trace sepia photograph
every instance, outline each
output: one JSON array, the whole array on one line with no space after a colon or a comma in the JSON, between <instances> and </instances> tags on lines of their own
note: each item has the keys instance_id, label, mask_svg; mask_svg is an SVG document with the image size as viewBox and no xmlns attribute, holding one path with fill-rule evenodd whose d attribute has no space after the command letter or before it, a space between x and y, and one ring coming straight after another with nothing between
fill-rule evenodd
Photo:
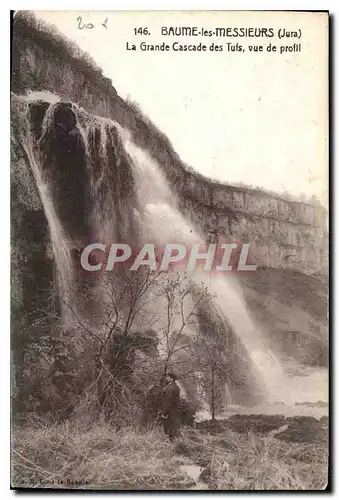
<instances>
[{"instance_id":1,"label":"sepia photograph","mask_svg":"<svg viewBox=\"0 0 339 500\"><path fill-rule=\"evenodd\" d=\"M11 12L10 181L11 259L11 488L17 490L169 491L324 491L329 485L329 292L329 13L313 11L128 11L20 10Z\"/></svg>"}]
</instances>

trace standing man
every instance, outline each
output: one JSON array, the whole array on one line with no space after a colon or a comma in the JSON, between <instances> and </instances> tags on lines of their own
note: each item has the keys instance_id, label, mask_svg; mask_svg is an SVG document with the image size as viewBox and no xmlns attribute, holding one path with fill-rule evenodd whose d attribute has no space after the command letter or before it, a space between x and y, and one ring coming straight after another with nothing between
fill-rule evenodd
<instances>
[{"instance_id":1,"label":"standing man","mask_svg":"<svg viewBox=\"0 0 339 500\"><path fill-rule=\"evenodd\" d=\"M163 388L162 381L154 384L146 391L144 402L144 406L141 418L141 424L143 428L148 428L153 425L158 421L160 421L160 417L162 414L162 394Z\"/></svg>"},{"instance_id":2,"label":"standing man","mask_svg":"<svg viewBox=\"0 0 339 500\"><path fill-rule=\"evenodd\" d=\"M169 371L165 377L165 385L163 389L163 413L164 431L169 438L172 442L176 436L177 437L179 433L180 421L179 417L180 395L180 387L176 384L177 376L173 373Z\"/></svg>"}]
</instances>

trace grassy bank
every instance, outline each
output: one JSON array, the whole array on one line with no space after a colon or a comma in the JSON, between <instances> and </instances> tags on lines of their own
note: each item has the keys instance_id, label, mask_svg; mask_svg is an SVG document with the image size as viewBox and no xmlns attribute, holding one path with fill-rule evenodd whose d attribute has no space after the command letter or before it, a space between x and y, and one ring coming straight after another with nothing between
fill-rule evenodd
<instances>
[{"instance_id":1,"label":"grassy bank","mask_svg":"<svg viewBox=\"0 0 339 500\"><path fill-rule=\"evenodd\" d=\"M209 489L248 489L253 490L274 489L316 490L323 489L327 482L327 445L321 442L309 443L293 443L280 441L271 436L264 436L252 433L240 434L227 429L221 434L213 435L189 428L183 429L180 439L170 444L164 437L161 429L155 429L144 434L132 428L114 432L108 424L98 424L89 429L80 428L73 424L67 423L58 426L42 425L37 428L17 428L13 430L12 485L16 487L90 488L120 490L182 490L193 489L196 483L181 469L180 464L195 464L201 468L201 480Z\"/></svg>"}]
</instances>

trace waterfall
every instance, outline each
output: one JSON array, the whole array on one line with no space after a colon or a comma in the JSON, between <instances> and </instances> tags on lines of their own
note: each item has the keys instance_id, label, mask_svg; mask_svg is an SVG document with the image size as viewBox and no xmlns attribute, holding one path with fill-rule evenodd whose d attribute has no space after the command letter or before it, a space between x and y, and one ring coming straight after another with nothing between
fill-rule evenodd
<instances>
[{"instance_id":1,"label":"waterfall","mask_svg":"<svg viewBox=\"0 0 339 500\"><path fill-rule=\"evenodd\" d=\"M42 172L37 158L36 147L28 117L25 113L20 113L20 126L19 133L21 140L22 147L25 152L31 168L49 226L51 243L56 266L57 281L59 288L59 296L65 300L72 301L72 293L69 286L73 279L73 271L70 259L69 247L62 224L56 214L52 196L48 185L43 178ZM70 320L70 309L61 301L61 308L66 319Z\"/></svg>"},{"instance_id":2,"label":"waterfall","mask_svg":"<svg viewBox=\"0 0 339 500\"><path fill-rule=\"evenodd\" d=\"M135 217L133 201L134 193L133 181L122 145L117 124L111 120L90 115L74 104L61 102L57 96L43 92L37 95L33 93L26 96L13 96L14 107L18 117L18 126L15 133L26 155L26 159L33 174L48 224L53 252L64 323L69 325L75 321L92 322L97 328L100 323L100 316L104 305L98 296L101 278L99 273L86 273L81 269L79 255L84 247L93 242L110 243L120 241L132 241L136 244L138 240L138 223ZM82 306L81 294L85 289L89 291L86 304ZM71 257L74 250L76 258Z\"/></svg>"},{"instance_id":3,"label":"waterfall","mask_svg":"<svg viewBox=\"0 0 339 500\"><path fill-rule=\"evenodd\" d=\"M204 244L206 239L183 217L179 210L177 201L158 165L147 153L136 146L126 133L123 138L125 148L133 163L136 181L138 200L145 213L146 234L151 235L153 240L159 245L183 242L187 245L191 245L195 243ZM213 304L221 315L229 322L235 334L241 341L247 352L253 367L253 375L256 379L258 388L264 386L264 393L267 400L274 400L276 396L276 389L286 382L283 370L277 359L271 356L260 332L251 319L241 295L227 273L208 273L200 270L196 270L191 273L191 278L198 286L205 285L212 296ZM227 388L228 400L230 397Z\"/></svg>"}]
</instances>

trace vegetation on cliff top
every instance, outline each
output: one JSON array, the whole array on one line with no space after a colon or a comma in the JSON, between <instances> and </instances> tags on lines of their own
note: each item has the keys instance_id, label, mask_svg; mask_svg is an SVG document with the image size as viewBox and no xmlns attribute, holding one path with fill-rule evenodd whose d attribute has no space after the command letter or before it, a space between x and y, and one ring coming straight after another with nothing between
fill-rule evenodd
<instances>
[{"instance_id":1,"label":"vegetation on cliff top","mask_svg":"<svg viewBox=\"0 0 339 500\"><path fill-rule=\"evenodd\" d=\"M73 42L61 34L54 25L49 24L41 20L38 20L32 12L28 11L19 11L15 13L13 21L13 35L28 40L33 44L42 45L45 50L53 54L53 57L58 58L71 64L75 71L82 72L86 78L99 87L99 90L106 93L111 97L115 97L117 93L112 84L111 80L104 76L101 68L95 62L88 53L83 51ZM16 44L15 38L12 44Z\"/></svg>"}]
</instances>

